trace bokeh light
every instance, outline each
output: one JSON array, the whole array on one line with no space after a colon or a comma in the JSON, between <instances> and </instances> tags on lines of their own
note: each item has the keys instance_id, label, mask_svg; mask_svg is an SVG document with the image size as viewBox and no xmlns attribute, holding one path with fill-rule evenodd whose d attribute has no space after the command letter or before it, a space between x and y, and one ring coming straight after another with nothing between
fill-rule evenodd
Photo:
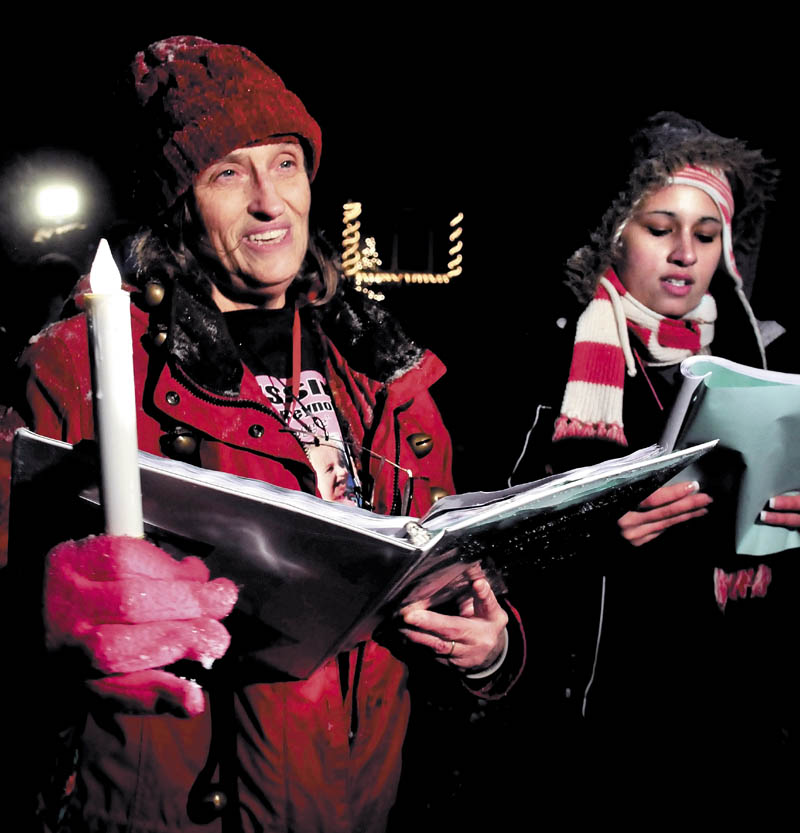
<instances>
[{"instance_id":1,"label":"bokeh light","mask_svg":"<svg viewBox=\"0 0 800 833\"><path fill-rule=\"evenodd\" d=\"M43 221L60 222L74 218L78 215L80 208L80 194L78 188L74 185L66 183L54 183L40 187L36 197L36 208L39 216Z\"/></svg>"}]
</instances>

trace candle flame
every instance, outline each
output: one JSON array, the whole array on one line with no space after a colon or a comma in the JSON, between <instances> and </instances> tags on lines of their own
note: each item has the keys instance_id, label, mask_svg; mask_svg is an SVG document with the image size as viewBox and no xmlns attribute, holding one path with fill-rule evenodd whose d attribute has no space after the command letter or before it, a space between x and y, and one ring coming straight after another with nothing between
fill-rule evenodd
<instances>
[{"instance_id":1,"label":"candle flame","mask_svg":"<svg viewBox=\"0 0 800 833\"><path fill-rule=\"evenodd\" d=\"M106 239L101 238L90 272L90 284L92 293L105 294L121 290L122 279L118 268L112 257L109 245Z\"/></svg>"}]
</instances>

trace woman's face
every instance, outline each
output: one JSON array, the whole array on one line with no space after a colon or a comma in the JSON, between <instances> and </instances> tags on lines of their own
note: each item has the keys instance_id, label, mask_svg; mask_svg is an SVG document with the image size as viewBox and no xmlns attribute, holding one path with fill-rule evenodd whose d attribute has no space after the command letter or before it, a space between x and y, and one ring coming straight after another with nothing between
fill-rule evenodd
<instances>
[{"instance_id":1,"label":"woman's face","mask_svg":"<svg viewBox=\"0 0 800 833\"><path fill-rule=\"evenodd\" d=\"M626 226L621 235L622 256L615 266L619 279L634 298L653 311L669 317L681 317L696 307L707 290L718 265L722 250L722 225L718 209L713 201L705 192L689 185L670 185L647 197Z\"/></svg>"},{"instance_id":2,"label":"woman's face","mask_svg":"<svg viewBox=\"0 0 800 833\"><path fill-rule=\"evenodd\" d=\"M207 242L228 273L228 282L216 284L211 294L222 311L252 307L279 308L284 307L286 291L301 267L308 244L308 219L311 198L301 145L293 143L281 143L238 148L210 165L195 178L194 189L195 201L206 232Z\"/></svg>"}]
</instances>

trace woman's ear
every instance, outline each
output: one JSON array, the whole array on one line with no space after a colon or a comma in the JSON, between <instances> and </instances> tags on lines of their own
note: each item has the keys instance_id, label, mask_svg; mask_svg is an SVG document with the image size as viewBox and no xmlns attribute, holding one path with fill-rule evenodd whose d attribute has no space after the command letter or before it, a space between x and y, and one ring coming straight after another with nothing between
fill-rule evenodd
<instances>
[{"instance_id":1,"label":"woman's ear","mask_svg":"<svg viewBox=\"0 0 800 833\"><path fill-rule=\"evenodd\" d=\"M612 265L616 268L624 258L625 250L625 243L621 231L615 238L611 248L611 253Z\"/></svg>"}]
</instances>

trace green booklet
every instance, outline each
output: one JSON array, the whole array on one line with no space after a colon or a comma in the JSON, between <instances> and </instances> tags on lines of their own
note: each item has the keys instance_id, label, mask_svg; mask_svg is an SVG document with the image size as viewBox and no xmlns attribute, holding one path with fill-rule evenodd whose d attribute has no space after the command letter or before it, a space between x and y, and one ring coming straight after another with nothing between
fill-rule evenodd
<instances>
[{"instance_id":1,"label":"green booklet","mask_svg":"<svg viewBox=\"0 0 800 833\"><path fill-rule=\"evenodd\" d=\"M668 450L684 448L715 439L720 441L713 453L698 461L681 474L680 480L697 479L704 490L732 507L736 552L743 555L763 556L800 547L800 531L760 523L760 514L771 497L800 489L800 375L765 371L712 356L694 356L682 362L683 383L660 443Z\"/></svg>"}]
</instances>

